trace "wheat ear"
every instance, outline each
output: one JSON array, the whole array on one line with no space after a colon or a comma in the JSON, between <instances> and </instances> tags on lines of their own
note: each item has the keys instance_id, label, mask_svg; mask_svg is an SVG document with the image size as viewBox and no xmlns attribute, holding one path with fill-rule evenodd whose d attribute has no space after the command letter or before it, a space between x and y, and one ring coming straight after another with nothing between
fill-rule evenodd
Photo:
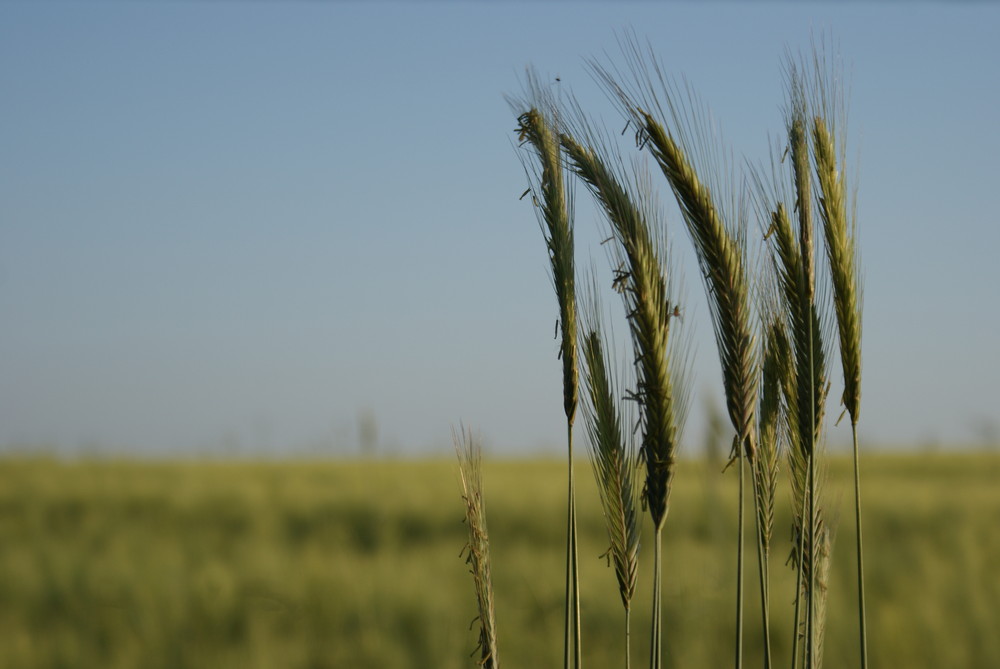
<instances>
[{"instance_id":1,"label":"wheat ear","mask_svg":"<svg viewBox=\"0 0 1000 669\"><path fill-rule=\"evenodd\" d=\"M762 593L767 599L768 611L770 602L769 577L769 566L770 548L774 525L776 492L779 468L779 427L781 416L781 375L778 348L783 345L784 333L773 304L764 309L761 374L758 419L758 447L752 470L756 480L758 544L761 550L763 587Z\"/></svg>"},{"instance_id":2,"label":"wheat ear","mask_svg":"<svg viewBox=\"0 0 1000 669\"><path fill-rule=\"evenodd\" d=\"M792 63L790 70L790 82L791 101L788 132L794 188L799 227L799 246L803 275L802 314L812 314L815 303L815 283L810 156L807 134L807 109L802 78ZM815 669L815 660L821 653L821 642L817 619L819 608L816 601L817 515L816 446L818 434L816 372L814 362L818 358L815 340L818 331L812 318L807 318L808 342L809 346L807 358L809 380L807 401L811 413L802 415L809 418L810 428L806 442L808 503L808 534L809 551L806 555L808 565L806 644L807 669ZM806 377L804 373L799 373L800 384Z\"/></svg>"},{"instance_id":3,"label":"wheat ear","mask_svg":"<svg viewBox=\"0 0 1000 669\"><path fill-rule=\"evenodd\" d=\"M775 233L774 256L783 290L789 325L793 335L795 400L789 403L790 423L796 424L795 445L799 451L791 456L793 491L802 496L797 519L799 533L797 553L798 582L805 585L796 592L796 627L802 595L806 597L805 624L805 667L812 669L822 649L817 617L820 608L815 605L816 550L820 511L818 504L817 446L827 390L823 333L816 304L812 210L810 145L808 139L809 118L806 92L807 84L794 59L789 58L787 72L789 103L786 113L786 125L791 167L791 179L798 227L796 240L783 205L779 201L772 217L772 229ZM797 655L798 634L793 637L793 664Z\"/></svg>"},{"instance_id":4,"label":"wheat ear","mask_svg":"<svg viewBox=\"0 0 1000 669\"><path fill-rule=\"evenodd\" d=\"M486 512L482 478L482 456L480 444L470 431L460 428L458 432L453 434L466 510L466 521L469 533L469 540L466 548L468 565L474 581L478 608L478 618L480 631L477 649L480 656L480 665L488 669L499 669L499 661L490 560L489 539L486 521Z\"/></svg>"},{"instance_id":5,"label":"wheat ear","mask_svg":"<svg viewBox=\"0 0 1000 669\"><path fill-rule=\"evenodd\" d=\"M532 196L539 210L539 217L551 264L551 276L559 308L559 325L561 333L560 357L562 361L564 410L567 424L568 489L567 516L566 618L564 640L564 668L581 666L581 647L577 533L573 441L573 429L578 393L577 334L573 228L563 175L560 151L558 115L554 101L546 94L533 76L529 76L529 82L536 105L518 116L518 138L533 148L541 167L538 188L542 197Z\"/></svg>"},{"instance_id":6,"label":"wheat ear","mask_svg":"<svg viewBox=\"0 0 1000 669\"><path fill-rule=\"evenodd\" d=\"M582 353L585 387L584 416L590 441L593 468L604 513L610 544L606 554L614 566L625 616L625 667L630 667L630 619L631 601L637 584L638 556L640 532L637 488L635 479L637 460L630 429L623 425L622 393L611 371L616 367L603 343L597 314L598 308L595 296L594 329L589 329L583 340Z\"/></svg>"},{"instance_id":7,"label":"wheat ear","mask_svg":"<svg viewBox=\"0 0 1000 669\"><path fill-rule=\"evenodd\" d=\"M737 436L733 457L740 457L740 520L739 527L736 667L742 667L743 479L744 457L753 469L756 455L755 415L757 408L758 370L749 304L749 282L746 271L746 256L741 234L732 233L725 225L709 189L702 183L683 149L658 121L638 107L636 111L653 155L671 186L694 244L707 289L723 376L728 412ZM762 600L762 621L765 639L765 667L770 667L769 615L766 591L766 570L762 548L758 542L759 571ZM755 507L760 503L757 490L753 495ZM756 489L757 477L751 477L752 485Z\"/></svg>"},{"instance_id":8,"label":"wheat ear","mask_svg":"<svg viewBox=\"0 0 1000 669\"><path fill-rule=\"evenodd\" d=\"M843 403L851 419L853 449L859 625L859 640L862 669L867 669L867 623L864 581L860 471L857 427L860 413L861 363L861 322L859 265L853 227L848 225L847 203L843 175L837 168L837 154L833 133L823 118L817 115L813 122L813 138L817 178L822 196L819 202L833 289L833 300L838 329L844 385Z\"/></svg>"},{"instance_id":9,"label":"wheat ear","mask_svg":"<svg viewBox=\"0 0 1000 669\"><path fill-rule=\"evenodd\" d=\"M605 211L623 257L618 279L624 282L624 294L637 371L637 385L634 398L640 406L642 430L641 457L647 469L643 497L654 524L654 594L651 645L651 667L658 669L662 661L661 581L662 577L661 535L668 508L681 422L684 414L686 390L682 387L675 391L671 367L674 357L670 352L670 321L678 305L671 302L661 252L646 214L626 189L624 180L617 177L606 161L592 149L583 146L569 134L563 134L562 143L575 172L581 177Z\"/></svg>"}]
</instances>

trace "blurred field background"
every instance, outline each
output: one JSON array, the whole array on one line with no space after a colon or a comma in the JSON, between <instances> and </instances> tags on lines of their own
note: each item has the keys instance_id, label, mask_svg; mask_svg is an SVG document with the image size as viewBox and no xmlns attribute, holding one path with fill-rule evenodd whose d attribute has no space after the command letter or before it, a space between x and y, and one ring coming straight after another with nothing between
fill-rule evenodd
<instances>
[{"instance_id":1,"label":"blurred field background","mask_svg":"<svg viewBox=\"0 0 1000 669\"><path fill-rule=\"evenodd\" d=\"M340 668L473 667L475 599L461 552L466 539L456 466L451 460L286 462L65 460L9 457L0 461L0 668ZM1000 667L997 606L1000 601L1000 454L908 454L868 456L863 460L871 653L875 667ZM561 462L492 460L484 466L502 662L509 667L557 667L561 660L564 550L564 467ZM697 460L680 463L665 533L665 654L668 667L720 667L731 663L735 569L735 477ZM607 543L588 463L579 462L579 501L585 661L591 668L621 665L621 609L613 572L600 557ZM848 460L833 459L829 476L830 499L840 499L825 666L855 664L853 536ZM788 657L793 572L783 566L788 515L778 517L773 601L776 656ZM646 542L632 629L634 658L641 664L646 652L650 544ZM757 629L749 628L747 667L758 666ZM755 612L754 583L747 583L748 611Z\"/></svg>"}]
</instances>

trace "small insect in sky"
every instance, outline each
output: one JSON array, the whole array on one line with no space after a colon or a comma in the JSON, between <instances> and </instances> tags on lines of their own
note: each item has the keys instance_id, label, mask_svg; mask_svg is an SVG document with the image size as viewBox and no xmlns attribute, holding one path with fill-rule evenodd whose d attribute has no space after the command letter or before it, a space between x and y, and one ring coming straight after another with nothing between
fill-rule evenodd
<instances>
[{"instance_id":1,"label":"small insect in sky","mask_svg":"<svg viewBox=\"0 0 1000 669\"><path fill-rule=\"evenodd\" d=\"M672 310L667 316L677 318L683 322L682 313L678 305L674 305Z\"/></svg>"}]
</instances>

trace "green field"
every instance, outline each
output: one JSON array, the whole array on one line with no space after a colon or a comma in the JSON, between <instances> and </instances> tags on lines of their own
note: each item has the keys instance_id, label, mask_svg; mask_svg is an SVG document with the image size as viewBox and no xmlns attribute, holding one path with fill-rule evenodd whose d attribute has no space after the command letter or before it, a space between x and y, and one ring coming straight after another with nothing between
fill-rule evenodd
<instances>
[{"instance_id":1,"label":"green field","mask_svg":"<svg viewBox=\"0 0 1000 669\"><path fill-rule=\"evenodd\" d=\"M449 461L281 463L66 462L32 459L0 459L0 668L336 668L474 667L473 585L460 554L466 538L456 465ZM874 456L863 461L871 659L874 667L1000 667L1000 457L981 455ZM484 465L501 656L507 667L558 667L562 662L564 471L561 463L492 461ZM734 620L734 476L708 472L696 461L680 462L665 533L664 626L668 667L730 667ZM585 664L590 667L620 667L622 614L613 572L600 557L606 542L589 465L580 462L579 507ZM831 588L826 667L856 666L852 505L846 461L834 461L827 489L840 518ZM782 664L789 651L793 572L784 563L788 515L779 516L772 603L775 653ZM645 543L633 623L634 661L642 666L648 626L649 545ZM752 581L748 585L747 667L759 666L757 621Z\"/></svg>"}]
</instances>

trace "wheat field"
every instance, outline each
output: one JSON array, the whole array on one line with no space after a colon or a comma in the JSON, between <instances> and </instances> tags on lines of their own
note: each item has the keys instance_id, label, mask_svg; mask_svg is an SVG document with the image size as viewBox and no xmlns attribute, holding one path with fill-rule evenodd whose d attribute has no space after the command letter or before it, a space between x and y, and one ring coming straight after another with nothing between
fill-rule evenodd
<instances>
[{"instance_id":1,"label":"wheat field","mask_svg":"<svg viewBox=\"0 0 1000 669\"><path fill-rule=\"evenodd\" d=\"M467 539L457 466L450 460L368 462L163 462L6 459L0 462L0 666L14 668L212 668L237 667L338 668L475 667L475 598L462 551ZM1000 586L995 569L1000 560L1000 455L866 455L866 522L872 663L882 667L1000 667L1000 639L995 635ZM562 659L565 540L565 462L488 460L484 464L499 643L508 666L555 667ZM691 459L677 465L663 564L664 663L673 667L723 666L730 660L735 566L734 479ZM601 557L608 544L597 493L587 462L577 462L583 655L587 666L613 666L621 660L620 603L614 572ZM826 661L829 667L856 661L852 556L847 549L834 552ZM794 572L781 566L788 551L790 518L777 517L772 610L776 621L790 620ZM833 459L828 487L833 512L842 518L835 542L851 545L850 460ZM652 531L644 526L636 602L649 602ZM648 642L648 606L636 605L633 642L638 650ZM747 625L747 658L758 658L759 628ZM772 640L776 657L787 655L790 640L777 633Z\"/></svg>"}]
</instances>

